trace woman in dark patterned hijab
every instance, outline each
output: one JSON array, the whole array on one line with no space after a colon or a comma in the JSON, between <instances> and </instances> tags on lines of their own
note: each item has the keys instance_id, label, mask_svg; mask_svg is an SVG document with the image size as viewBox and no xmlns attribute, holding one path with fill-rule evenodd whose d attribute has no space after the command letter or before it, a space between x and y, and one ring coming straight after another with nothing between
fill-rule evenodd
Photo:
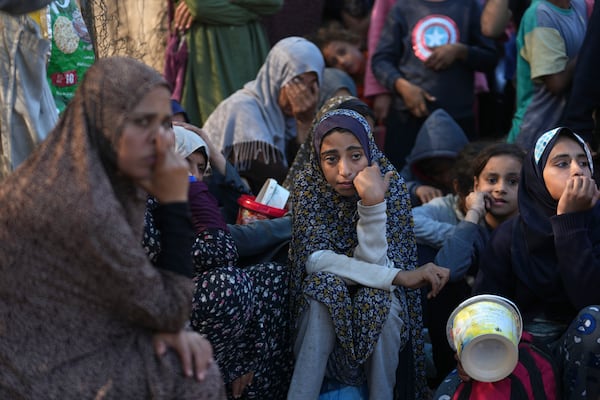
<instances>
[{"instance_id":1,"label":"woman in dark patterned hijab","mask_svg":"<svg viewBox=\"0 0 600 400\"><path fill-rule=\"evenodd\" d=\"M0 398L127 398L224 399L223 385L208 342L196 334L182 330L189 316L192 296L191 259L189 252L177 251L177 242L191 247L192 234L187 203L187 164L175 154L169 142L171 131L170 91L159 73L134 59L115 57L100 60L89 69L75 96L53 131L24 164L5 180L0 189L0 297ZM174 255L158 261L158 269L151 264L141 245L146 193L154 194L164 205L159 222L168 234L162 244L166 254ZM176 348L183 361L173 352L168 348Z\"/></svg>"}]
</instances>

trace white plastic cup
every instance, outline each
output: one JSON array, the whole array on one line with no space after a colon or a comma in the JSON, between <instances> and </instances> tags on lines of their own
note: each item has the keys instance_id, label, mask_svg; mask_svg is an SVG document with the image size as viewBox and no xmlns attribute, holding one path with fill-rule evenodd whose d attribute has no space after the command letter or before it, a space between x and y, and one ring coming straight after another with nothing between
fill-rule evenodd
<instances>
[{"instance_id":1,"label":"white plastic cup","mask_svg":"<svg viewBox=\"0 0 600 400\"><path fill-rule=\"evenodd\" d=\"M514 370L518 361L518 346L522 333L522 317L516 305L511 301L503 297L494 295L479 295L470 298L461 303L453 312L448 320L446 330L449 344L456 352L466 373L473 379L483 382L494 382L504 379Z\"/></svg>"}]
</instances>

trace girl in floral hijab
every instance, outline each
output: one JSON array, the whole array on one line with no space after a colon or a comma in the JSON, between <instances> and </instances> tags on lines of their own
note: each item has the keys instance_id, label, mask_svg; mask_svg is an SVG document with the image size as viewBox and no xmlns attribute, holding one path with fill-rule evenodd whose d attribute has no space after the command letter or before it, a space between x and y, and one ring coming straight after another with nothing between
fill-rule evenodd
<instances>
[{"instance_id":1,"label":"girl in floral hijab","mask_svg":"<svg viewBox=\"0 0 600 400\"><path fill-rule=\"evenodd\" d=\"M431 282L434 296L447 280L448 270L430 264L416 269L416 247L412 227L410 203L404 182L393 167L376 146L367 121L359 114L351 110L341 109L326 113L316 125L308 163L297 177L292 194L293 228L290 256L292 271L291 287L297 338L295 346L296 362L288 399L314 399L318 396L324 376L349 385L369 384L369 398L393 398L394 387L407 398L425 398L425 379L420 292L404 288L416 288ZM404 381L396 382L397 357L403 348L410 355L409 362L401 366ZM348 154L345 147L324 150L331 139L339 137L351 142ZM339 165L353 163L352 172L343 172L334 179L331 174L333 164ZM375 199L365 193L379 193Z\"/></svg>"}]
</instances>

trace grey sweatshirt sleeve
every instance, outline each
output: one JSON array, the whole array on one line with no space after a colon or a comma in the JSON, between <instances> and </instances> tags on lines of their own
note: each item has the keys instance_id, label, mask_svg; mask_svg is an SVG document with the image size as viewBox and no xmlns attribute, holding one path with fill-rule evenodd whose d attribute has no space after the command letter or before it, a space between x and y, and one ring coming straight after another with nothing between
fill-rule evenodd
<instances>
[{"instance_id":1,"label":"grey sweatshirt sleeve","mask_svg":"<svg viewBox=\"0 0 600 400\"><path fill-rule=\"evenodd\" d=\"M417 243L429 246L435 249L439 249L443 244L445 239L453 234L458 221L454 211L441 201L435 202L432 201L421 206L415 207L412 210L414 225L414 231Z\"/></svg>"},{"instance_id":2,"label":"grey sweatshirt sleeve","mask_svg":"<svg viewBox=\"0 0 600 400\"><path fill-rule=\"evenodd\" d=\"M358 201L358 211L359 219L357 225L358 244L354 251L354 257L359 260L384 266L388 265L387 252L388 248L386 228L387 216L386 212L387 206L385 201L373 206L363 206L362 201Z\"/></svg>"},{"instance_id":3,"label":"grey sweatshirt sleeve","mask_svg":"<svg viewBox=\"0 0 600 400\"><path fill-rule=\"evenodd\" d=\"M308 274L321 271L332 273L342 278L349 284L358 284L374 288L390 291L394 290L393 281L396 275L401 270L394 268L390 268L372 263L365 262L352 257L336 253L330 250L320 250L310 255L306 264L306 270Z\"/></svg>"},{"instance_id":4,"label":"grey sweatshirt sleeve","mask_svg":"<svg viewBox=\"0 0 600 400\"><path fill-rule=\"evenodd\" d=\"M354 251L354 257L338 254L330 250L322 250L312 253L307 260L306 269L307 273L312 273L320 271L332 273L342 278L349 284L358 284L379 289L390 291L394 290L393 281L396 275L400 270L393 267L387 256L386 215L386 203L382 202L374 206L363 206L360 201L358 205L359 221L357 225L358 244Z\"/></svg>"}]
</instances>

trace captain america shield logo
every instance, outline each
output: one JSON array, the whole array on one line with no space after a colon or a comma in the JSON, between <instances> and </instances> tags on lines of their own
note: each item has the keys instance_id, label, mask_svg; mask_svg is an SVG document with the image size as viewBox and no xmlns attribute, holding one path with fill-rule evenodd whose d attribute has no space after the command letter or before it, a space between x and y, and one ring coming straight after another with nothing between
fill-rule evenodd
<instances>
[{"instance_id":1,"label":"captain america shield logo","mask_svg":"<svg viewBox=\"0 0 600 400\"><path fill-rule=\"evenodd\" d=\"M432 49L438 46L455 43L461 38L457 27L454 21L445 15L429 15L418 21L413 30L412 35L412 45L414 53L421 61L425 61L432 53Z\"/></svg>"}]
</instances>

